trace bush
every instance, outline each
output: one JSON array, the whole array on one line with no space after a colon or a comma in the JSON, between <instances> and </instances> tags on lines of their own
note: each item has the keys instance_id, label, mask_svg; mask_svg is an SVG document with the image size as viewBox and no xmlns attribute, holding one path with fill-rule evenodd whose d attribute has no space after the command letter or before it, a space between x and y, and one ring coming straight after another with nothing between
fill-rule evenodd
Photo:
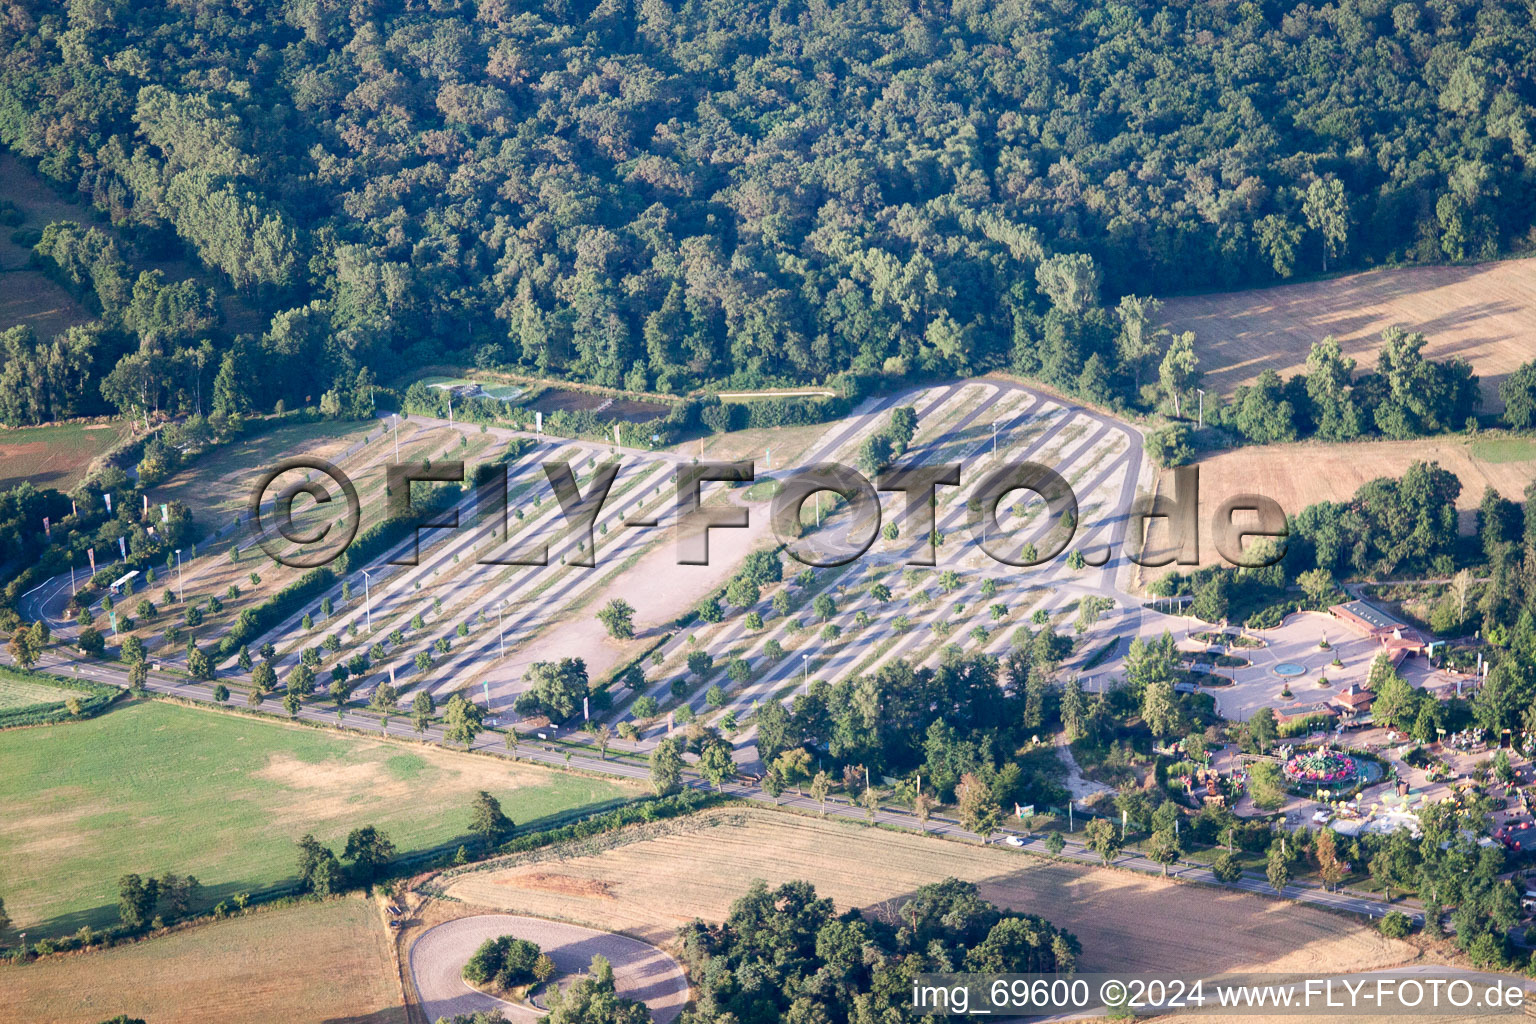
<instances>
[{"instance_id":1,"label":"bush","mask_svg":"<svg viewBox=\"0 0 1536 1024\"><path fill-rule=\"evenodd\" d=\"M1389 938L1405 938L1412 929L1411 919L1403 913L1398 911L1391 911L1383 917L1378 926L1381 934Z\"/></svg>"},{"instance_id":2,"label":"bush","mask_svg":"<svg viewBox=\"0 0 1536 1024\"><path fill-rule=\"evenodd\" d=\"M1194 452L1191 442L1192 431L1186 424L1175 424L1152 434L1147 438L1146 447L1147 456L1162 469L1186 465L1193 459Z\"/></svg>"}]
</instances>

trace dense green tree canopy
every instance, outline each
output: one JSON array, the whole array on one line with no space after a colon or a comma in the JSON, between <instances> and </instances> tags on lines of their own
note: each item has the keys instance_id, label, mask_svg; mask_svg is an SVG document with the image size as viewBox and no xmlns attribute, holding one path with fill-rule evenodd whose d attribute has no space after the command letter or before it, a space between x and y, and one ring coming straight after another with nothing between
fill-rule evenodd
<instances>
[{"instance_id":1,"label":"dense green tree canopy","mask_svg":"<svg viewBox=\"0 0 1536 1024\"><path fill-rule=\"evenodd\" d=\"M0 26L0 140L103 209L149 253L185 247L258 308L266 326L204 363L223 405L319 398L315 372L351 391L362 366L382 374L449 354L618 385L675 391L701 382L823 379L845 370L958 372L1007 365L1095 396L1144 384L1161 342L1142 301L1107 312L1123 295L1266 280L1352 264L1489 257L1522 238L1531 223L1531 38L1523 7L1499 0L1413 5L1351 0L1329 5L1152 3L782 5L759 0L614 3L484 0L189 0L175 4L8 0ZM116 394L186 386L156 360L188 360L217 313L191 283L133 279L110 236L77 225L46 238L49 260L148 343ZM36 361L101 358L81 339Z\"/></svg>"}]
</instances>

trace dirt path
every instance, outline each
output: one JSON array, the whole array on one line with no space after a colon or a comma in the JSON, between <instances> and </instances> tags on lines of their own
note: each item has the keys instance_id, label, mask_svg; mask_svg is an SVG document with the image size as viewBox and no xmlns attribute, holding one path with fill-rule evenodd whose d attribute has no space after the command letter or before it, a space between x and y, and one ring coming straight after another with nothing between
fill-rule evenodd
<instances>
[{"instance_id":1,"label":"dirt path","mask_svg":"<svg viewBox=\"0 0 1536 1024\"><path fill-rule=\"evenodd\" d=\"M560 978L586 972L594 955L605 956L613 966L617 994L646 1003L656 1024L670 1024L688 1000L689 986L682 968L672 958L651 945L623 936L532 917L490 914L457 919L433 927L418 938L409 951L409 969L427 1020L498 1009L512 1021L538 1020L538 1012L477 992L462 980L462 967L485 940L509 935L534 942L555 961Z\"/></svg>"},{"instance_id":2,"label":"dirt path","mask_svg":"<svg viewBox=\"0 0 1536 1024\"><path fill-rule=\"evenodd\" d=\"M1067 768L1067 775L1063 783L1073 799L1080 802L1098 794L1113 794L1114 790L1107 785L1086 779L1082 774L1081 769L1076 761L1064 731L1056 734L1053 741L1059 758Z\"/></svg>"}]
</instances>

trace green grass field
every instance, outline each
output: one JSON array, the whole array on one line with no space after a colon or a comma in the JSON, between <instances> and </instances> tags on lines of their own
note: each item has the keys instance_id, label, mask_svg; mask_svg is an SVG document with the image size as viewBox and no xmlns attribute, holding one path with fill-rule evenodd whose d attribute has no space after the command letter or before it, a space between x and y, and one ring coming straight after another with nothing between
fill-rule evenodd
<instances>
[{"instance_id":1,"label":"green grass field","mask_svg":"<svg viewBox=\"0 0 1536 1024\"><path fill-rule=\"evenodd\" d=\"M295 840L309 831L340 853L348 831L365 823L382 827L402 853L467 842L468 804L477 790L490 790L520 827L638 796L636 788L493 759L157 702L129 705L89 721L0 732L0 889L16 927L39 937L108 925L116 920L116 880L125 872L195 874L208 902L292 880Z\"/></svg>"},{"instance_id":2,"label":"green grass field","mask_svg":"<svg viewBox=\"0 0 1536 1024\"><path fill-rule=\"evenodd\" d=\"M1531 461L1536 460L1536 440L1525 438L1502 438L1481 440L1472 443L1471 450L1474 457L1488 463L1505 463Z\"/></svg>"},{"instance_id":3,"label":"green grass field","mask_svg":"<svg viewBox=\"0 0 1536 1024\"><path fill-rule=\"evenodd\" d=\"M61 703L70 696L87 696L76 691L50 686L16 674L0 666L0 712L13 711L28 707Z\"/></svg>"}]
</instances>

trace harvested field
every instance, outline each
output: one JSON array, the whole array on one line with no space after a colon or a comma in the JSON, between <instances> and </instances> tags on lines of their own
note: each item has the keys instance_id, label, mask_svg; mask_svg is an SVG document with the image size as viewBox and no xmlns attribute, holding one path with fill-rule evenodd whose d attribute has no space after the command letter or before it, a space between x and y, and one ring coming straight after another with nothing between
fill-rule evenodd
<instances>
[{"instance_id":1,"label":"harvested field","mask_svg":"<svg viewBox=\"0 0 1536 1024\"><path fill-rule=\"evenodd\" d=\"M1220 559L1205 529L1206 522L1224 500L1240 493L1255 493L1275 499L1290 516L1315 502L1348 500L1362 484L1379 477L1398 477L1415 461L1435 462L1459 477L1463 487L1457 503L1463 533L1475 531L1475 512L1486 486L1491 486L1506 498L1523 501L1524 490L1536 477L1536 449L1520 460L1509 457L1523 452L1500 442L1450 438L1341 444L1303 443L1247 447L1219 453L1199 461L1202 522L1201 554L1206 565ZM1158 479L1160 493L1172 492L1172 472L1162 471ZM1158 545L1162 523L1153 525L1154 548ZM1492 444L1496 460L1487 459L1484 446Z\"/></svg>"},{"instance_id":2,"label":"harvested field","mask_svg":"<svg viewBox=\"0 0 1536 1024\"><path fill-rule=\"evenodd\" d=\"M696 917L717 922L756 877L773 885L804 878L843 907L856 906L893 921L903 901L917 886L952 876L977 882L983 896L1001 905L1038 914L1075 933L1084 945L1083 969L1157 972L1303 968L1325 962L1338 971L1385 966L1411 959L1415 951L1343 916L1250 895L1215 891L1124 872L1070 866L993 847L983 848L831 821L762 811L720 810L660 826L641 826L609 839L612 847L595 853L593 842L569 845L512 860L509 867L449 876L447 895L481 906L623 931L656 944L671 942L678 927Z\"/></svg>"},{"instance_id":3,"label":"harvested field","mask_svg":"<svg viewBox=\"0 0 1536 1024\"><path fill-rule=\"evenodd\" d=\"M99 423L76 423L0 430L0 490L13 487L27 480L40 488L53 488L68 492L81 479L93 459L114 445L127 433L128 427L124 421ZM1 288L9 275L0 275Z\"/></svg>"},{"instance_id":4,"label":"harvested field","mask_svg":"<svg viewBox=\"0 0 1536 1024\"><path fill-rule=\"evenodd\" d=\"M312 903L211 923L140 943L81 956L58 957L23 967L0 966L0 1024L89 1024L125 1013L131 1018L187 1024L262 1024L283 1020L340 1024L406 1024L390 944L378 911L360 896L320 903Z\"/></svg>"},{"instance_id":5,"label":"harvested field","mask_svg":"<svg viewBox=\"0 0 1536 1024\"><path fill-rule=\"evenodd\" d=\"M15 262L8 260L0 267L0 324L0 331L22 325L30 325L39 339L47 340L75 325L85 323L92 319L90 312L75 300L70 293L39 271L19 268Z\"/></svg>"},{"instance_id":6,"label":"harvested field","mask_svg":"<svg viewBox=\"0 0 1536 1024\"><path fill-rule=\"evenodd\" d=\"M1408 267L1374 271L1327 280L1228 293L1180 297L1168 300L1162 312L1172 330L1193 330L1208 388L1225 395L1256 379L1264 368L1288 375L1302 371L1311 344L1332 333L1364 371L1373 368L1382 330L1395 324L1426 334L1428 357L1465 356L1482 380L1484 411L1501 410L1497 386L1511 371L1532 357L1531 337L1536 334L1536 258L1463 266Z\"/></svg>"}]
</instances>

